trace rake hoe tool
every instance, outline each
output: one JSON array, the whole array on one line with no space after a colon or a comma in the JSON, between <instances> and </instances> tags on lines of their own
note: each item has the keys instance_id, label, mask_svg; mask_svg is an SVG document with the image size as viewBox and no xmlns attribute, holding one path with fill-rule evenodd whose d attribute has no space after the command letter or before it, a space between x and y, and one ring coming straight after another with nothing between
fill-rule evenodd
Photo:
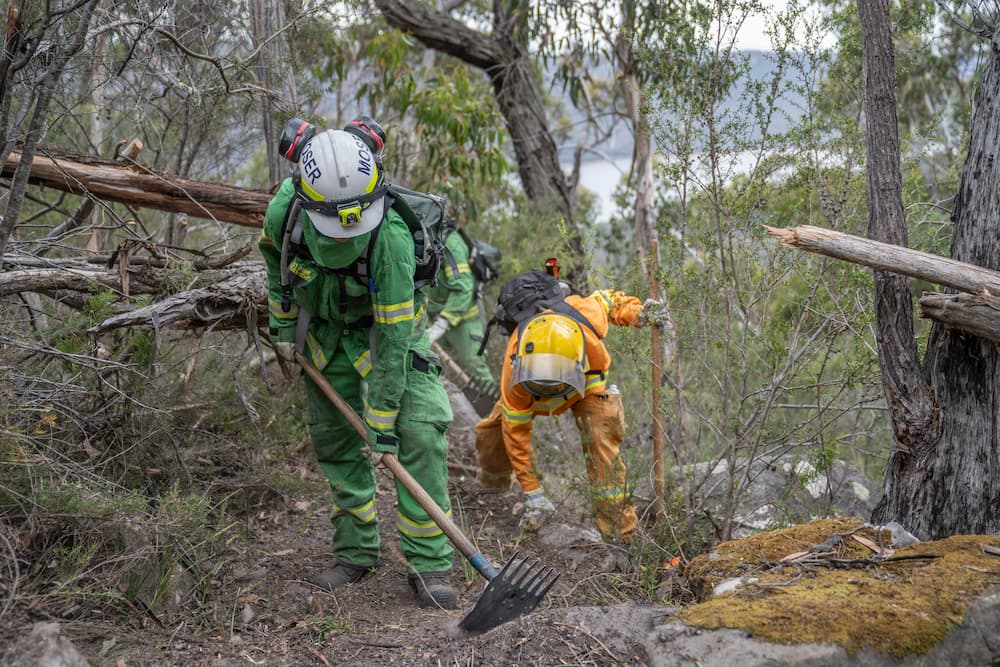
<instances>
[{"instance_id":1,"label":"rake hoe tool","mask_svg":"<svg viewBox=\"0 0 1000 667\"><path fill-rule=\"evenodd\" d=\"M533 611L558 578L560 574L550 567L543 566L538 559L528 559L516 551L498 572L489 561L461 531L401 464L394 454L383 454L381 461L401 483L482 577L489 582L473 608L458 625L466 631L481 633ZM310 361L296 351L295 358L304 371L348 420L363 439L367 437L365 427L359 416Z\"/></svg>"}]
</instances>

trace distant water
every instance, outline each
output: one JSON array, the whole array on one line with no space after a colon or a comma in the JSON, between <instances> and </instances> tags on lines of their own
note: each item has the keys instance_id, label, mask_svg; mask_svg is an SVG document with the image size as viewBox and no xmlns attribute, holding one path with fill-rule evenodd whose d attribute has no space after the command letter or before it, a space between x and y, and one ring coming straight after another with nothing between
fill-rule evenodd
<instances>
[{"instance_id":1,"label":"distant water","mask_svg":"<svg viewBox=\"0 0 1000 667\"><path fill-rule=\"evenodd\" d=\"M630 167L631 158L619 158L612 160L598 160L586 161L581 164L580 179L580 186L595 194L600 202L600 212L598 216L599 221L608 221L613 211L613 191L627 174ZM564 163L563 168L567 171L571 169L572 165Z\"/></svg>"},{"instance_id":2,"label":"distant water","mask_svg":"<svg viewBox=\"0 0 1000 667\"><path fill-rule=\"evenodd\" d=\"M580 186L597 195L600 203L600 211L597 218L597 222L604 222L609 219L614 209L613 200L613 192L627 174L631 164L631 156L609 160L595 160L582 162L580 172ZM753 152L736 153L723 163L728 177L749 172L757 157ZM564 162L563 169L568 174L573 165ZM703 172L698 175L699 180L703 180L707 174ZM665 186L659 183L658 188L662 191Z\"/></svg>"}]
</instances>

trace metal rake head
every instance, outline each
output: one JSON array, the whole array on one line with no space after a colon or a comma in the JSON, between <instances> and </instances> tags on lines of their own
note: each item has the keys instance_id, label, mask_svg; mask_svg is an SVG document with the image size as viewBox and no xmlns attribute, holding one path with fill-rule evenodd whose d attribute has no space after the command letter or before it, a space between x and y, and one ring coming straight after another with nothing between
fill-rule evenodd
<instances>
[{"instance_id":1,"label":"metal rake head","mask_svg":"<svg viewBox=\"0 0 1000 667\"><path fill-rule=\"evenodd\" d=\"M464 630L481 633L532 611L539 603L560 576L553 568L540 565L540 560L521 557L519 552L515 552L508 560L495 578L491 580L479 598L475 606L463 619L459 625Z\"/></svg>"}]
</instances>

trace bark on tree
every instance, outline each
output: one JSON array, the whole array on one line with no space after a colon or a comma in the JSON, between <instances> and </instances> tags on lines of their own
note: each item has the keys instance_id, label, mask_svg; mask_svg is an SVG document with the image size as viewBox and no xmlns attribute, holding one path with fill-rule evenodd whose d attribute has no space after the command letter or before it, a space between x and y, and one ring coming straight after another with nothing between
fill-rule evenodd
<instances>
[{"instance_id":1,"label":"bark on tree","mask_svg":"<svg viewBox=\"0 0 1000 667\"><path fill-rule=\"evenodd\" d=\"M83 155L44 150L44 156L36 156L30 170L29 182L63 191L126 204L238 224L250 227L261 227L268 203L271 197L269 193L221 184L198 181L179 177L130 162L124 162ZM0 177L9 177L19 169L22 155L19 151L13 151L3 165Z\"/></svg>"},{"instance_id":2,"label":"bark on tree","mask_svg":"<svg viewBox=\"0 0 1000 667\"><path fill-rule=\"evenodd\" d=\"M522 19L528 8L519 6L516 11L505 12L499 3L494 3L494 24L492 33L488 34L474 30L443 12L436 11L427 5L401 0L375 0L376 5L390 25L413 36L427 47L456 58L485 72L491 81L498 106L505 119L517 160L520 179L526 195L533 201L552 201L564 217L572 232L571 245L574 252L582 255L583 247L582 238L574 224L575 190L570 187L562 171L555 142L548 128L541 93L535 81L531 66L531 59L517 22Z\"/></svg>"},{"instance_id":3,"label":"bark on tree","mask_svg":"<svg viewBox=\"0 0 1000 667\"><path fill-rule=\"evenodd\" d=\"M934 539L958 533L1000 533L1000 369L995 345L974 336L947 334L948 328L935 323L923 369L918 364L912 321L912 300L906 280L876 272L876 310L880 364L897 443L885 471L884 494L872 517L876 522L898 521L920 537ZM905 245L895 103L892 31L887 0L858 0L864 59L864 100L868 139L869 235L876 240ZM953 218L956 227L951 258L992 269L1000 262L1000 245L995 212L1000 209L1000 167L993 158L1000 144L999 51L991 48L970 127L970 144Z\"/></svg>"},{"instance_id":4,"label":"bark on tree","mask_svg":"<svg viewBox=\"0 0 1000 667\"><path fill-rule=\"evenodd\" d=\"M33 159L44 129L46 116L57 85L68 62L83 46L89 26L98 3L94 0L85 0L74 8L80 11L79 20L72 33L67 36L60 35L57 40L58 46L52 54L49 66L42 73L35 90L31 93L35 98L33 114L24 137L22 151L24 164L18 164L16 169L11 171L12 181L7 197L7 205L3 216L0 220L0 258L4 254L9 240L18 222Z\"/></svg>"}]
</instances>

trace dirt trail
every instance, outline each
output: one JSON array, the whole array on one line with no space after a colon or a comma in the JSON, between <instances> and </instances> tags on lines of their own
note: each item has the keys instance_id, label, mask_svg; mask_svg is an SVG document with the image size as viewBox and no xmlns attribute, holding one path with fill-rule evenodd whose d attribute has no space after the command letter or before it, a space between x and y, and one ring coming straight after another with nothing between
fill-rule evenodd
<instances>
[{"instance_id":1,"label":"dirt trail","mask_svg":"<svg viewBox=\"0 0 1000 667\"><path fill-rule=\"evenodd\" d=\"M468 635L456 627L459 620L471 609L485 585L457 552L453 576L461 601L458 611L420 610L408 585L394 525L395 497L389 473L381 470L376 502L382 522L383 564L372 576L336 595L321 592L305 582L303 577L332 563L329 542L332 530L327 517L329 499L317 472L308 493L282 499L258 514L255 533L233 545L229 557L220 567L202 606L187 601L172 609L120 618L97 618L92 622L64 622L64 632L95 665L126 667L161 665L230 667L252 665L636 665L643 664L641 649L627 630L618 638L614 619L599 622L611 626L615 641L608 642L607 628L602 629L604 640L588 627L588 608L625 601L635 576L605 572L621 550L598 543L583 543L569 556L566 549L545 546L546 529L571 535L582 534L590 527L558 515L538 535L521 535L513 511L519 494L481 493L473 479L459 472L450 479L455 518L486 555L499 565L517 548L560 570L561 579L534 613L481 635Z\"/></svg>"}]
</instances>

